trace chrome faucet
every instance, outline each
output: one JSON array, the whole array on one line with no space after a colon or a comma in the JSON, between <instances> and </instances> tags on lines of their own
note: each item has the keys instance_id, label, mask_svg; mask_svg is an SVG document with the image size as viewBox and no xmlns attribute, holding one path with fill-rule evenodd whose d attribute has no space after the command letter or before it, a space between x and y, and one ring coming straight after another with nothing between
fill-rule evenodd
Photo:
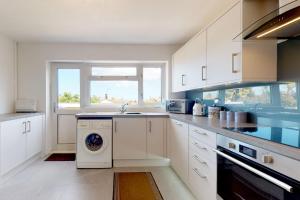
<instances>
[{"instance_id":1,"label":"chrome faucet","mask_svg":"<svg viewBox=\"0 0 300 200\"><path fill-rule=\"evenodd\" d=\"M123 104L121 105L119 111L121 112L119 113L123 113L122 114L126 112L127 110L128 103Z\"/></svg>"}]
</instances>

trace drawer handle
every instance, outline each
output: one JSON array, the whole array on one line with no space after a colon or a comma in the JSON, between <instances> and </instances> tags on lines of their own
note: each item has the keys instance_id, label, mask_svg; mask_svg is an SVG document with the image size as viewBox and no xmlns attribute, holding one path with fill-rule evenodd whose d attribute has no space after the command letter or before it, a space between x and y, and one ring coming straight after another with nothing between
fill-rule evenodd
<instances>
[{"instance_id":1,"label":"drawer handle","mask_svg":"<svg viewBox=\"0 0 300 200\"><path fill-rule=\"evenodd\" d=\"M196 130L192 130L196 133L202 135L207 136L207 133L203 132L201 132L195 129Z\"/></svg>"},{"instance_id":2,"label":"drawer handle","mask_svg":"<svg viewBox=\"0 0 300 200\"><path fill-rule=\"evenodd\" d=\"M200 164L207 165L207 163L206 162L201 160L197 155L194 155L193 158L197 160Z\"/></svg>"},{"instance_id":3,"label":"drawer handle","mask_svg":"<svg viewBox=\"0 0 300 200\"><path fill-rule=\"evenodd\" d=\"M203 179L207 179L207 176L202 175L197 168L193 168L193 170L197 175Z\"/></svg>"},{"instance_id":4,"label":"drawer handle","mask_svg":"<svg viewBox=\"0 0 300 200\"><path fill-rule=\"evenodd\" d=\"M207 150L207 148L199 145L197 142L194 142L194 145L198 148L202 150Z\"/></svg>"}]
</instances>

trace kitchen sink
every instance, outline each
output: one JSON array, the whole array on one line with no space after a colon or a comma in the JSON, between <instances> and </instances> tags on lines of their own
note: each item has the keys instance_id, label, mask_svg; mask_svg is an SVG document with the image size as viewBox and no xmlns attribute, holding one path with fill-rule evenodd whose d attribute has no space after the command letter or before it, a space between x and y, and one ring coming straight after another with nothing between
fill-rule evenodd
<instances>
[{"instance_id":1,"label":"kitchen sink","mask_svg":"<svg viewBox=\"0 0 300 200\"><path fill-rule=\"evenodd\" d=\"M132 115L138 115L143 113L140 112L125 112L125 114Z\"/></svg>"}]
</instances>

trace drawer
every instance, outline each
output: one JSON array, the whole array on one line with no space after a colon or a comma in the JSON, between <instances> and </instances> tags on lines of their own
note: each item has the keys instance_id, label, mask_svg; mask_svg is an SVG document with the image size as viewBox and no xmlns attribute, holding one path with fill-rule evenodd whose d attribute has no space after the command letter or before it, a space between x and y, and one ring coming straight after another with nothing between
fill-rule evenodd
<instances>
[{"instance_id":1,"label":"drawer","mask_svg":"<svg viewBox=\"0 0 300 200\"><path fill-rule=\"evenodd\" d=\"M190 156L189 178L189 186L195 196L200 200L215 200L217 195L217 191L216 174L216 165L206 164L199 164L199 162L192 156Z\"/></svg>"},{"instance_id":2,"label":"drawer","mask_svg":"<svg viewBox=\"0 0 300 200\"><path fill-rule=\"evenodd\" d=\"M216 147L216 133L211 132L201 128L191 125L189 125L189 132L190 136L195 138L204 143L214 148Z\"/></svg>"},{"instance_id":3,"label":"drawer","mask_svg":"<svg viewBox=\"0 0 300 200\"><path fill-rule=\"evenodd\" d=\"M213 148L199 141L195 138L191 137L189 137L189 150L190 154L194 152L201 157L200 158L206 161L208 161L215 164L216 162L216 154L213 150Z\"/></svg>"},{"instance_id":4,"label":"drawer","mask_svg":"<svg viewBox=\"0 0 300 200\"><path fill-rule=\"evenodd\" d=\"M217 164L216 163L206 159L207 158L204 158L198 154L197 153L197 152L190 151L189 158L189 162L191 167L192 166L198 169L205 174L209 174L215 176L216 176L216 168Z\"/></svg>"}]
</instances>

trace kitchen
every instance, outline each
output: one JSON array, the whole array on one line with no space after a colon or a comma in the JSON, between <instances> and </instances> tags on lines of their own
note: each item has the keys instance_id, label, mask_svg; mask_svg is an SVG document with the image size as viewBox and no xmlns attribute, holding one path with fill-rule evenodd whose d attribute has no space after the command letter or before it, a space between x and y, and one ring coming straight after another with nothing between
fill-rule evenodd
<instances>
[{"instance_id":1,"label":"kitchen","mask_svg":"<svg viewBox=\"0 0 300 200\"><path fill-rule=\"evenodd\" d=\"M220 199L228 200L235 199L300 199L300 135L299 112L300 107L299 36L299 0L252 0L172 2L122 1L79 1L12 2L4 0L0 4L0 89L0 199L132 199L203 199L207 200Z\"/></svg>"}]
</instances>

